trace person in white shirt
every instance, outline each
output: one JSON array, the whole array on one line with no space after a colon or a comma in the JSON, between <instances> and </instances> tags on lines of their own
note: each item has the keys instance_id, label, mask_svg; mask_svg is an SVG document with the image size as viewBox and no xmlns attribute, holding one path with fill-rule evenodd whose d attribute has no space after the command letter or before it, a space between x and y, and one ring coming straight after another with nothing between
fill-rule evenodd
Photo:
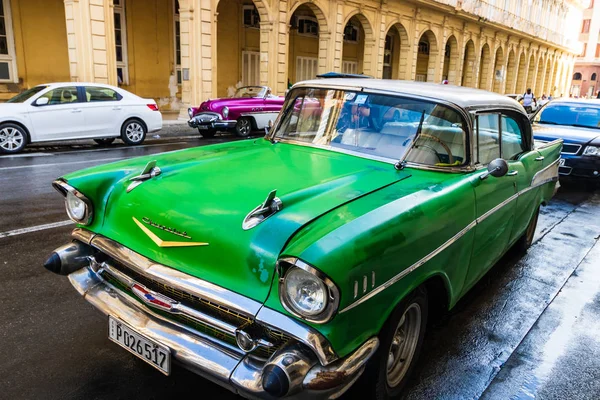
<instances>
[{"instance_id":1,"label":"person in white shirt","mask_svg":"<svg viewBox=\"0 0 600 400\"><path fill-rule=\"evenodd\" d=\"M532 113L533 109L533 107L537 102L537 101L534 95L531 90L531 88L528 88L526 93L523 95L522 104L528 114Z\"/></svg>"},{"instance_id":2,"label":"person in white shirt","mask_svg":"<svg viewBox=\"0 0 600 400\"><path fill-rule=\"evenodd\" d=\"M548 103L550 101L549 97L548 99L544 93L538 103L540 107Z\"/></svg>"}]
</instances>

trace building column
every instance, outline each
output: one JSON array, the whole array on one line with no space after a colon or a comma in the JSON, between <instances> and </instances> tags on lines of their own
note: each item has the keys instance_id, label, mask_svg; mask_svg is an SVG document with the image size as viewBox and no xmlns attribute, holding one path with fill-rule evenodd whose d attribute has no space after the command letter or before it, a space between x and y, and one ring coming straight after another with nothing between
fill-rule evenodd
<instances>
[{"instance_id":1,"label":"building column","mask_svg":"<svg viewBox=\"0 0 600 400\"><path fill-rule=\"evenodd\" d=\"M179 0L180 8L180 31L182 75L182 100L183 106L180 111L180 119L187 118L187 108L191 106L198 106L202 101L214 96L212 92L216 92L216 33L215 14L210 1L194 0Z\"/></svg>"},{"instance_id":2,"label":"building column","mask_svg":"<svg viewBox=\"0 0 600 400\"><path fill-rule=\"evenodd\" d=\"M331 71L340 73L342 71L343 49L344 12L344 5L340 2L332 4L330 15L331 31L331 40L328 42L334 46L329 50L327 60L327 66L331 65L334 67Z\"/></svg>"},{"instance_id":3,"label":"building column","mask_svg":"<svg viewBox=\"0 0 600 400\"><path fill-rule=\"evenodd\" d=\"M551 61L550 72L548 75L549 79L549 81L545 83L546 87L545 86L544 90L546 94L551 95L553 91L554 87L554 82L553 75L554 77L556 63L555 62L555 56L553 56Z\"/></svg>"},{"instance_id":4,"label":"building column","mask_svg":"<svg viewBox=\"0 0 600 400\"><path fill-rule=\"evenodd\" d=\"M113 2L109 0L64 0L67 38L71 80L75 82L87 81L117 85L116 56L114 30L114 17Z\"/></svg>"}]
</instances>

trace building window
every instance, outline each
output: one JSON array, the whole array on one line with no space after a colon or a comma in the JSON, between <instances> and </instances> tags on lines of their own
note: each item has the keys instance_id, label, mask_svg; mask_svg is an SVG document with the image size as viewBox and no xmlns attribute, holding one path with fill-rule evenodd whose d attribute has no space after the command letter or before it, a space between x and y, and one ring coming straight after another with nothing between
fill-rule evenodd
<instances>
[{"instance_id":1,"label":"building window","mask_svg":"<svg viewBox=\"0 0 600 400\"><path fill-rule=\"evenodd\" d=\"M10 2L6 0L2 1L0 0L0 82L17 82L16 62L13 35L10 6Z\"/></svg>"},{"instance_id":2,"label":"building window","mask_svg":"<svg viewBox=\"0 0 600 400\"><path fill-rule=\"evenodd\" d=\"M584 20L583 20L581 33L589 33L590 25L591 20L590 19L586 19Z\"/></svg>"},{"instance_id":3,"label":"building window","mask_svg":"<svg viewBox=\"0 0 600 400\"><path fill-rule=\"evenodd\" d=\"M384 48L384 54L383 63L384 67L387 66L391 66L392 62L393 39L391 35L386 35L385 43Z\"/></svg>"},{"instance_id":4,"label":"building window","mask_svg":"<svg viewBox=\"0 0 600 400\"><path fill-rule=\"evenodd\" d=\"M583 46L582 51L580 55L580 57L585 57L587 49L587 43L583 43Z\"/></svg>"},{"instance_id":5,"label":"building window","mask_svg":"<svg viewBox=\"0 0 600 400\"><path fill-rule=\"evenodd\" d=\"M257 9L255 5L243 5L243 24L245 27L256 28L260 28L260 17Z\"/></svg>"},{"instance_id":6,"label":"building window","mask_svg":"<svg viewBox=\"0 0 600 400\"><path fill-rule=\"evenodd\" d=\"M318 23L316 19L311 17L302 16L297 18L297 22L298 34L313 36L318 36L319 32L319 27Z\"/></svg>"},{"instance_id":7,"label":"building window","mask_svg":"<svg viewBox=\"0 0 600 400\"><path fill-rule=\"evenodd\" d=\"M582 78L582 74L578 72L575 72L573 76L573 80L581 80Z\"/></svg>"},{"instance_id":8,"label":"building window","mask_svg":"<svg viewBox=\"0 0 600 400\"><path fill-rule=\"evenodd\" d=\"M600 42L598 45L597 43L595 57L598 58L600 57Z\"/></svg>"},{"instance_id":9,"label":"building window","mask_svg":"<svg viewBox=\"0 0 600 400\"><path fill-rule=\"evenodd\" d=\"M128 63L126 31L126 26L124 4L124 0L113 0L114 8L114 19L115 37L116 59L118 83L120 85L128 85L129 82L128 77Z\"/></svg>"},{"instance_id":10,"label":"building window","mask_svg":"<svg viewBox=\"0 0 600 400\"><path fill-rule=\"evenodd\" d=\"M357 27L349 22L348 22L344 29L344 31L343 40L347 42L358 42L359 38L359 31L358 27Z\"/></svg>"},{"instance_id":11,"label":"building window","mask_svg":"<svg viewBox=\"0 0 600 400\"><path fill-rule=\"evenodd\" d=\"M174 0L174 34L175 64L175 69L177 80L178 85L182 85L182 78L181 55L181 35L180 37L181 29L180 30L179 0Z\"/></svg>"},{"instance_id":12,"label":"building window","mask_svg":"<svg viewBox=\"0 0 600 400\"><path fill-rule=\"evenodd\" d=\"M429 55L429 43L424 41L420 41L418 45L418 53L421 54L425 55Z\"/></svg>"},{"instance_id":13,"label":"building window","mask_svg":"<svg viewBox=\"0 0 600 400\"><path fill-rule=\"evenodd\" d=\"M591 81L596 81L597 77L597 74L596 73L592 73L591 77Z\"/></svg>"},{"instance_id":14,"label":"building window","mask_svg":"<svg viewBox=\"0 0 600 400\"><path fill-rule=\"evenodd\" d=\"M296 66L296 83L305 80L314 79L317 74L318 63L318 59L309 57L297 57Z\"/></svg>"},{"instance_id":15,"label":"building window","mask_svg":"<svg viewBox=\"0 0 600 400\"><path fill-rule=\"evenodd\" d=\"M242 84L245 86L255 86L260 84L260 52L256 52L244 51L242 54Z\"/></svg>"},{"instance_id":16,"label":"building window","mask_svg":"<svg viewBox=\"0 0 600 400\"><path fill-rule=\"evenodd\" d=\"M358 72L358 63L355 61L347 61L343 60L342 63L342 73L347 74L357 74Z\"/></svg>"}]
</instances>

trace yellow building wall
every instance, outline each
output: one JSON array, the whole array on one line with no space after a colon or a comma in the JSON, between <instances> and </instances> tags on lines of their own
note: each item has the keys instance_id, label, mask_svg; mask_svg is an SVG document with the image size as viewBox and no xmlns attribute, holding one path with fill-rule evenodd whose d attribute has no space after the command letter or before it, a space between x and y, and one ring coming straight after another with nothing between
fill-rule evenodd
<instances>
[{"instance_id":1,"label":"yellow building wall","mask_svg":"<svg viewBox=\"0 0 600 400\"><path fill-rule=\"evenodd\" d=\"M296 83L296 67L297 63L296 61L297 57L305 57L318 58L319 42L318 37L303 35L297 33L297 30L293 30L289 38L288 77L291 84Z\"/></svg>"},{"instance_id":2,"label":"yellow building wall","mask_svg":"<svg viewBox=\"0 0 600 400\"><path fill-rule=\"evenodd\" d=\"M20 89L26 89L41 83L69 81L70 77L65 18L65 8L63 0L11 0L11 6L12 18L19 85Z\"/></svg>"},{"instance_id":3,"label":"yellow building wall","mask_svg":"<svg viewBox=\"0 0 600 400\"><path fill-rule=\"evenodd\" d=\"M169 88L169 80L174 71L174 9L173 2L165 0L157 1L133 0L126 0L125 6L127 33L127 44L129 79L129 85L122 85L123 88L142 97L157 99L163 111L171 109L171 92Z\"/></svg>"}]
</instances>

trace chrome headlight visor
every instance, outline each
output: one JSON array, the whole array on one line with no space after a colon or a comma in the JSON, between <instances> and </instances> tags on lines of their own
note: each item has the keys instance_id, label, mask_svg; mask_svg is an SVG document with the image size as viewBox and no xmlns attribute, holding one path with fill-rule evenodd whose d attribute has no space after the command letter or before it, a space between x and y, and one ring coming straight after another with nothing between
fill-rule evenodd
<instances>
[{"instance_id":1,"label":"chrome headlight visor","mask_svg":"<svg viewBox=\"0 0 600 400\"><path fill-rule=\"evenodd\" d=\"M313 323L322 324L331 320L338 310L340 298L339 289L325 274L308 264L297 258L283 258L277 261L277 267L279 274L279 292L280 300L284 308L294 316Z\"/></svg>"},{"instance_id":2,"label":"chrome headlight visor","mask_svg":"<svg viewBox=\"0 0 600 400\"><path fill-rule=\"evenodd\" d=\"M600 157L600 147L594 146L587 146L584 150L583 155L588 156L596 156Z\"/></svg>"},{"instance_id":3,"label":"chrome headlight visor","mask_svg":"<svg viewBox=\"0 0 600 400\"><path fill-rule=\"evenodd\" d=\"M55 189L65 197L65 208L70 219L77 224L88 225L91 223L93 216L93 206L91 201L79 191L62 180L55 180L52 185Z\"/></svg>"}]
</instances>

